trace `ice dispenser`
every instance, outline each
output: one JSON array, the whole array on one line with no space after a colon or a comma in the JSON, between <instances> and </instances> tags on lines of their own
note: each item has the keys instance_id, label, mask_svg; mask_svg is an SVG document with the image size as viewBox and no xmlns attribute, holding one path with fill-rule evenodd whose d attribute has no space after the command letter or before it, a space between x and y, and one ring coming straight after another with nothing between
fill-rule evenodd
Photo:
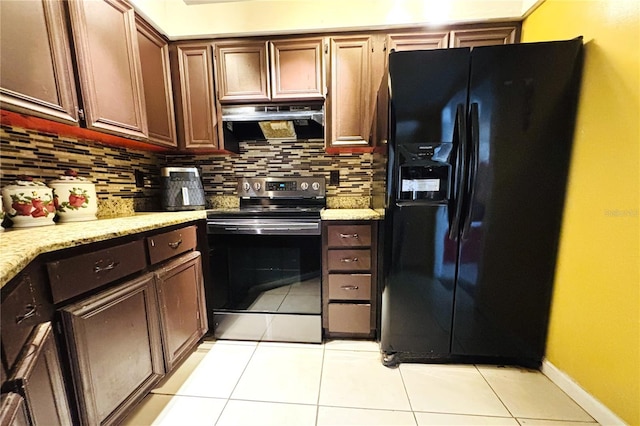
<instances>
[{"instance_id":1,"label":"ice dispenser","mask_svg":"<svg viewBox=\"0 0 640 426\"><path fill-rule=\"evenodd\" d=\"M427 144L409 144L399 145L399 174L398 201L448 202L451 176L451 166L448 161L452 150L452 143L431 143Z\"/></svg>"}]
</instances>

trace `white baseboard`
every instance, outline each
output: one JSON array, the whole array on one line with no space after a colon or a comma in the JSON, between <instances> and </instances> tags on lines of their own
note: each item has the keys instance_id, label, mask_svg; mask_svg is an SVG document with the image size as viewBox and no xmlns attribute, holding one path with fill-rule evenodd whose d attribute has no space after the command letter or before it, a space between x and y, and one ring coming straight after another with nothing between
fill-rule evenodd
<instances>
[{"instance_id":1,"label":"white baseboard","mask_svg":"<svg viewBox=\"0 0 640 426\"><path fill-rule=\"evenodd\" d=\"M545 359L542 364L541 372L560 388L577 403L601 425L619 425L624 426L628 425L612 411L596 398L590 394L585 390L567 374L559 369L550 362Z\"/></svg>"}]
</instances>

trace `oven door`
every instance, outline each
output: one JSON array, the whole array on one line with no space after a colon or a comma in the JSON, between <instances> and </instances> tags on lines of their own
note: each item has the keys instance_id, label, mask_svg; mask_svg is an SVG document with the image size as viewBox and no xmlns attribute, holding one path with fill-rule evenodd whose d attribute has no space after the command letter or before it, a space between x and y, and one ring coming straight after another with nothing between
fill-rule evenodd
<instances>
[{"instance_id":1,"label":"oven door","mask_svg":"<svg viewBox=\"0 0 640 426\"><path fill-rule=\"evenodd\" d=\"M212 275L214 332L215 338L226 339L261 341L322 342L321 309L321 239L317 220L318 232L312 232L310 221L300 222L260 223L237 220L219 220L216 224L209 223L210 270Z\"/></svg>"}]
</instances>

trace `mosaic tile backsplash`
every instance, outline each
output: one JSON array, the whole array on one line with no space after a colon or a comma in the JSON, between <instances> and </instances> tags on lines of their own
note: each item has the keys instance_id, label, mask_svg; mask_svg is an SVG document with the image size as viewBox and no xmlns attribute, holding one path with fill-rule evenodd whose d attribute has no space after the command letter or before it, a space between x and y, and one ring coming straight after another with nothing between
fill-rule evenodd
<instances>
[{"instance_id":1,"label":"mosaic tile backsplash","mask_svg":"<svg viewBox=\"0 0 640 426\"><path fill-rule=\"evenodd\" d=\"M368 197L372 195L374 168L380 168L375 153L354 154L344 153L333 155L325 153L323 140L297 141L249 141L240 143L240 153L232 155L166 155L106 145L90 140L70 138L32 130L2 125L0 129L0 186L9 185L18 175L25 174L46 182L57 178L68 168L75 169L79 174L95 183L99 202L121 204L119 198L128 205L133 204L135 211L150 211L159 209L159 168L166 166L196 166L201 170L205 191L208 198L215 196L236 196L236 183L239 176L258 176L268 174L282 176L307 175L325 176L327 184L327 196ZM136 187L135 170L153 178L147 188ZM340 183L336 185L329 185L330 171L339 171Z\"/></svg>"}]
</instances>

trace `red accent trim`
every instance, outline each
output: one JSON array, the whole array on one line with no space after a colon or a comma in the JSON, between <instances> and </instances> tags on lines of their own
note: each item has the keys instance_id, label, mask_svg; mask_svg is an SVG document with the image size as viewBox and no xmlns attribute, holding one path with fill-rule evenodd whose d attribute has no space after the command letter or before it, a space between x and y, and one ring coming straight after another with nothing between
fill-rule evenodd
<instances>
[{"instance_id":1,"label":"red accent trim","mask_svg":"<svg viewBox=\"0 0 640 426\"><path fill-rule=\"evenodd\" d=\"M144 142L128 139L113 135L98 132L88 129L31 116L21 114L5 110L0 110L0 122L4 125L14 126L27 129L35 130L58 135L93 141L115 146L146 151L163 152L169 151L169 148L159 146Z\"/></svg>"}]
</instances>

